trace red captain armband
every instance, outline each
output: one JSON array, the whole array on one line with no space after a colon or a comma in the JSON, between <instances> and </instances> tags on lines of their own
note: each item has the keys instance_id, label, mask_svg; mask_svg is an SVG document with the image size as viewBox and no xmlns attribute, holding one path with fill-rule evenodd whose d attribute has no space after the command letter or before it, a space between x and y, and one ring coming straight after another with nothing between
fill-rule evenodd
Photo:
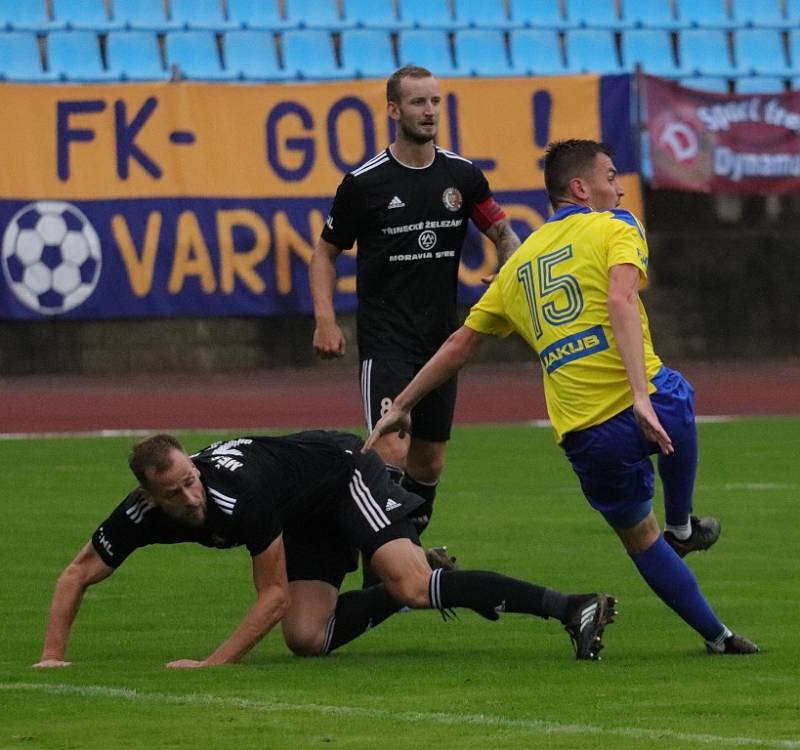
<instances>
[{"instance_id":1,"label":"red captain armband","mask_svg":"<svg viewBox=\"0 0 800 750\"><path fill-rule=\"evenodd\" d=\"M484 233L491 225L507 217L501 206L491 196L480 203L475 205L471 213L470 217L477 227Z\"/></svg>"}]
</instances>

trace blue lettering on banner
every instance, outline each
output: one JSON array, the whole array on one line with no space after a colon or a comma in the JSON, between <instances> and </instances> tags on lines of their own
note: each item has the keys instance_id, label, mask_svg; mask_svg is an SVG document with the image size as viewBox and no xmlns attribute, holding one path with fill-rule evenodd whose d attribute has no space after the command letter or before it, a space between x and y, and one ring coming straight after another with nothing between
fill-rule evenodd
<instances>
[{"instance_id":1,"label":"blue lettering on banner","mask_svg":"<svg viewBox=\"0 0 800 750\"><path fill-rule=\"evenodd\" d=\"M352 171L376 153L375 127L372 114L368 106L361 100L355 97L345 97L335 103L329 112L327 120L328 139L330 146L330 153L332 161L342 173L347 173ZM347 162L341 157L338 135L336 125L341 114L348 110L353 111L360 117L362 125L361 130L361 139L363 143L363 152L353 163Z\"/></svg>"},{"instance_id":2,"label":"blue lettering on banner","mask_svg":"<svg viewBox=\"0 0 800 750\"><path fill-rule=\"evenodd\" d=\"M549 375L562 366L570 362L610 348L602 326L595 326L554 342L540 353L540 360Z\"/></svg>"},{"instance_id":3,"label":"blue lettering on banner","mask_svg":"<svg viewBox=\"0 0 800 750\"><path fill-rule=\"evenodd\" d=\"M135 142L137 136L155 110L158 104L157 98L150 96L129 123L127 119L127 112L126 103L122 100L116 100L115 105L115 128L117 152L117 172L120 179L127 180L129 176L129 161L134 158L146 172L156 179L161 178L163 172L159 165L144 152Z\"/></svg>"},{"instance_id":4,"label":"blue lettering on banner","mask_svg":"<svg viewBox=\"0 0 800 750\"><path fill-rule=\"evenodd\" d=\"M287 181L299 181L305 179L312 169L315 157L315 144L313 138L303 138L295 137L286 139L285 145L287 150L300 152L303 156L300 165L296 168L292 168L281 163L278 148L277 129L281 120L290 115L294 115L300 119L304 131L311 131L314 125L313 117L309 109L295 101L286 101L278 104L269 114L266 124L266 140L268 160L271 167L280 178Z\"/></svg>"},{"instance_id":5,"label":"blue lettering on banner","mask_svg":"<svg viewBox=\"0 0 800 750\"><path fill-rule=\"evenodd\" d=\"M70 126L70 119L71 115L103 112L106 108L106 103L102 100L87 100L83 101L59 101L57 105L57 122L56 126L57 154L57 173L60 181L68 181L70 174L69 149L71 142L92 142L95 137L95 131L90 129L74 128Z\"/></svg>"}]
</instances>

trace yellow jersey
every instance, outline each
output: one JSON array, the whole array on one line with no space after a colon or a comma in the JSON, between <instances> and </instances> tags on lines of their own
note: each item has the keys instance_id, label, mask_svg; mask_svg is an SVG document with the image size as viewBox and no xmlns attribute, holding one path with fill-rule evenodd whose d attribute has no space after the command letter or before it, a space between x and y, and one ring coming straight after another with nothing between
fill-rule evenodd
<instances>
[{"instance_id":1,"label":"yellow jersey","mask_svg":"<svg viewBox=\"0 0 800 750\"><path fill-rule=\"evenodd\" d=\"M586 207L570 205L559 210L524 242L504 265L496 278L468 315L465 325L478 332L504 337L515 331L525 339L538 355L542 367L547 410L559 443L567 433L600 424L632 405L633 399L625 368L614 339L608 310L609 270L613 265L632 264L638 267L642 284L647 283L648 249L643 227L631 212L619 209L598 212ZM663 365L653 349L646 312L640 300L639 307L644 337L645 370L649 381Z\"/></svg>"}]
</instances>

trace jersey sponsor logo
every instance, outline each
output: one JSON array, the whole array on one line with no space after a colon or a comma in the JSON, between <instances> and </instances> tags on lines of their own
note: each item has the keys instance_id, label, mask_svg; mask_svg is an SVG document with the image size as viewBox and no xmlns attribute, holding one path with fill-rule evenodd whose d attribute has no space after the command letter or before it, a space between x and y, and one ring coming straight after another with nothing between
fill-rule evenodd
<instances>
[{"instance_id":1,"label":"jersey sponsor logo","mask_svg":"<svg viewBox=\"0 0 800 750\"><path fill-rule=\"evenodd\" d=\"M389 512L396 509L401 507L401 504L393 500L393 498L388 498L385 507L385 511Z\"/></svg>"},{"instance_id":2,"label":"jersey sponsor logo","mask_svg":"<svg viewBox=\"0 0 800 750\"><path fill-rule=\"evenodd\" d=\"M451 258L456 257L456 252L452 250L441 250L435 252L405 253L397 254L389 256L389 262L427 260L432 259Z\"/></svg>"},{"instance_id":3,"label":"jersey sponsor logo","mask_svg":"<svg viewBox=\"0 0 800 750\"><path fill-rule=\"evenodd\" d=\"M609 348L606 336L601 326L593 327L554 342L540 353L540 359L547 373L550 374L565 364Z\"/></svg>"},{"instance_id":4,"label":"jersey sponsor logo","mask_svg":"<svg viewBox=\"0 0 800 750\"><path fill-rule=\"evenodd\" d=\"M437 240L437 236L435 232L431 230L426 230L421 233L418 238L418 243L421 249L425 251L431 250L436 244Z\"/></svg>"},{"instance_id":5,"label":"jersey sponsor logo","mask_svg":"<svg viewBox=\"0 0 800 750\"><path fill-rule=\"evenodd\" d=\"M236 446L252 444L252 439L241 438L239 439L214 443L211 447L211 460L216 468L225 468L233 472L240 468L245 464L237 458L242 458L243 454Z\"/></svg>"},{"instance_id":6,"label":"jersey sponsor logo","mask_svg":"<svg viewBox=\"0 0 800 750\"><path fill-rule=\"evenodd\" d=\"M104 533L103 527L101 526L98 531L97 540L96 538L97 543L101 546L110 557L114 556L111 543L107 538Z\"/></svg>"},{"instance_id":7,"label":"jersey sponsor logo","mask_svg":"<svg viewBox=\"0 0 800 750\"><path fill-rule=\"evenodd\" d=\"M442 196L442 201L445 208L450 211L455 212L461 208L463 204L463 197L459 190L455 187L449 187L444 192Z\"/></svg>"},{"instance_id":8,"label":"jersey sponsor logo","mask_svg":"<svg viewBox=\"0 0 800 750\"><path fill-rule=\"evenodd\" d=\"M387 209L393 209L402 208L406 205L399 197L395 195L390 201L387 206Z\"/></svg>"},{"instance_id":9,"label":"jersey sponsor logo","mask_svg":"<svg viewBox=\"0 0 800 750\"><path fill-rule=\"evenodd\" d=\"M421 253L407 253L397 254L389 256L389 262L408 261L425 260L434 258L433 253L429 252L425 252Z\"/></svg>"},{"instance_id":10,"label":"jersey sponsor logo","mask_svg":"<svg viewBox=\"0 0 800 750\"><path fill-rule=\"evenodd\" d=\"M450 219L446 220L429 220L428 221L382 228L381 230L384 235L394 236L395 235L419 231L438 229L442 229L457 228L462 225L464 219Z\"/></svg>"}]
</instances>

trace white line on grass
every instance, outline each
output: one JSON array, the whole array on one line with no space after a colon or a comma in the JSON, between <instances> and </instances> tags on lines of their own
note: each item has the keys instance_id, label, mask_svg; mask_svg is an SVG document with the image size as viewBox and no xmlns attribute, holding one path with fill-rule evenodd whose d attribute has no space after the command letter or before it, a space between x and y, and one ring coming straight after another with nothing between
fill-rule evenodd
<instances>
[{"instance_id":1,"label":"white line on grass","mask_svg":"<svg viewBox=\"0 0 800 750\"><path fill-rule=\"evenodd\" d=\"M722 748L748 746L794 750L800 748L800 740L773 740L750 737L729 737L707 734L683 733L665 729L646 729L631 727L608 728L589 724L568 724L532 719L514 719L482 714L463 714L439 712L398 712L372 708L315 704L298 704L282 702L269 702L196 693L185 694L147 693L133 689L98 686L81 686L64 684L0 683L0 691L33 691L56 695L76 695L80 697L97 697L160 704L213 706L264 712L308 713L322 715L361 717L373 720L378 718L393 722L421 723L462 726L467 725L517 730L534 734L587 735L604 735L640 739L649 741L690 742Z\"/></svg>"},{"instance_id":2,"label":"white line on grass","mask_svg":"<svg viewBox=\"0 0 800 750\"><path fill-rule=\"evenodd\" d=\"M146 436L161 431L188 433L252 434L259 431L273 432L277 428L265 426L256 429L251 426L243 428L195 427L176 427L168 429L155 427L148 429L107 429L60 432L56 431L0 432L0 440L17 440L67 438L130 437ZM746 420L778 420L797 417L797 415L788 414L786 415L702 415L696 417L697 423L722 423ZM486 423L478 426L514 426L521 425L542 428L552 428L549 419L536 419L519 422L508 422Z\"/></svg>"}]
</instances>

